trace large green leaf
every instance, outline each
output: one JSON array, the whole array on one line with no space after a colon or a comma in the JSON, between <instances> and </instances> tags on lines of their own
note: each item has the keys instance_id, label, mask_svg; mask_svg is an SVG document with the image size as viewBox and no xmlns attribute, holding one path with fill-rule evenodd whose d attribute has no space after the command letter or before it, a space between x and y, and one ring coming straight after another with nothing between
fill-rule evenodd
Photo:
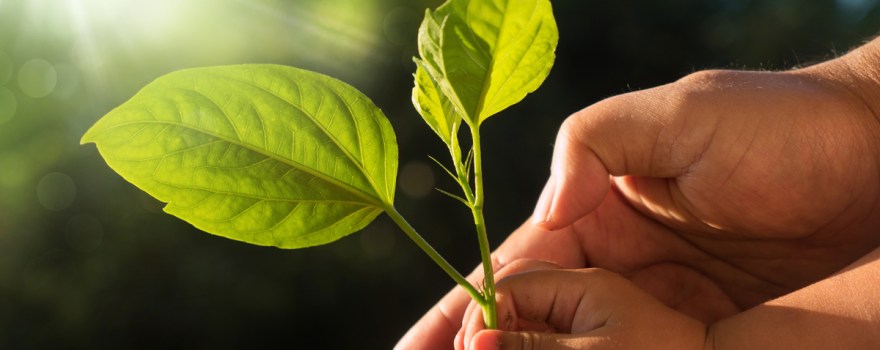
<instances>
[{"instance_id":1,"label":"large green leaf","mask_svg":"<svg viewBox=\"0 0 880 350\"><path fill-rule=\"evenodd\" d=\"M425 63L425 69L468 122L479 124L487 118L523 99L525 95L537 89L547 76L553 63L559 35L549 0L450 0L433 12L427 12L419 33L419 52Z\"/></svg>"},{"instance_id":2,"label":"large green leaf","mask_svg":"<svg viewBox=\"0 0 880 350\"><path fill-rule=\"evenodd\" d=\"M94 142L110 167L136 186L167 204L165 210L207 232L255 244L294 248L328 243L363 228L393 202L397 165L397 146L393 131L385 116L369 99L352 87L335 79L312 72L278 65L242 65L193 69L174 72L152 82L130 100L100 119L84 136L82 142Z\"/></svg>"}]
</instances>

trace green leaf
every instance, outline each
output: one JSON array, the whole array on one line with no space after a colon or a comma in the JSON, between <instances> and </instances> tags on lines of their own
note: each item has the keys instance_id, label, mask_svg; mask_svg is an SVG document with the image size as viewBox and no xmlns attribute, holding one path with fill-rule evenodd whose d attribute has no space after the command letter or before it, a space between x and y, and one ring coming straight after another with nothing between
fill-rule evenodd
<instances>
[{"instance_id":1,"label":"green leaf","mask_svg":"<svg viewBox=\"0 0 880 350\"><path fill-rule=\"evenodd\" d=\"M433 12L427 12L419 33L419 49L426 71L469 123L477 125L489 117L518 102L543 83L553 63L559 35L549 0L450 0Z\"/></svg>"},{"instance_id":2,"label":"green leaf","mask_svg":"<svg viewBox=\"0 0 880 350\"><path fill-rule=\"evenodd\" d=\"M454 141L461 122L461 117L455 110L448 98L439 90L439 86L433 81L425 69L421 60L416 59L417 69L414 75L415 83L412 94L413 103L417 110L426 122L437 134L445 144L451 146Z\"/></svg>"},{"instance_id":3,"label":"green leaf","mask_svg":"<svg viewBox=\"0 0 880 350\"><path fill-rule=\"evenodd\" d=\"M191 69L171 73L152 82L130 100L103 117L83 136L82 143L94 142L109 166L133 184L167 204L164 210L207 232L259 245L296 248L328 243L363 228L393 202L397 165L397 146L393 131L386 117L369 99L352 87L335 79L313 72L278 65L242 65Z\"/></svg>"}]
</instances>

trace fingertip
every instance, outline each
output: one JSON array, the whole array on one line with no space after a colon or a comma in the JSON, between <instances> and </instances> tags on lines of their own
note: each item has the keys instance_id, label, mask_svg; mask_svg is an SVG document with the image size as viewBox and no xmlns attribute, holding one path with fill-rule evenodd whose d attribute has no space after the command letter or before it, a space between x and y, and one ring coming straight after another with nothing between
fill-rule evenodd
<instances>
[{"instance_id":1,"label":"fingertip","mask_svg":"<svg viewBox=\"0 0 880 350\"><path fill-rule=\"evenodd\" d=\"M501 338L504 332L497 330L484 330L475 334L470 343L468 350L497 350L501 349Z\"/></svg>"},{"instance_id":2,"label":"fingertip","mask_svg":"<svg viewBox=\"0 0 880 350\"><path fill-rule=\"evenodd\" d=\"M610 188L610 179L594 177L594 181L566 181L560 184L553 183L553 191L551 199L542 198L548 193L543 193L530 222L537 228L546 231L555 231L567 227L591 212L597 208L605 198Z\"/></svg>"},{"instance_id":3,"label":"fingertip","mask_svg":"<svg viewBox=\"0 0 880 350\"><path fill-rule=\"evenodd\" d=\"M554 152L551 168L551 175L539 199L532 217L532 224L543 230L552 231L567 227L599 206L610 188L610 175L602 161L592 150L570 135L572 131L571 123L567 123L560 132Z\"/></svg>"}]
</instances>

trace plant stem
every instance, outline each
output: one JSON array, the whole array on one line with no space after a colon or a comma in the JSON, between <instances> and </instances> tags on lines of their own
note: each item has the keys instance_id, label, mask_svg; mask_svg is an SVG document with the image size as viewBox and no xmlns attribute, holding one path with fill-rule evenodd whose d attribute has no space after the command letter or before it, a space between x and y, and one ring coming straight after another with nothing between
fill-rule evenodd
<instances>
[{"instance_id":1,"label":"plant stem","mask_svg":"<svg viewBox=\"0 0 880 350\"><path fill-rule=\"evenodd\" d=\"M471 125L470 131L472 136L474 184L475 192L472 205L471 207L478 237L480 252L484 274L484 281L483 296L485 303L481 304L483 311L484 321L488 329L493 329L497 328L497 322L494 277L494 272L491 258L486 226L483 214L484 202L484 194L483 187L481 147L479 129L479 125L475 123Z\"/></svg>"},{"instance_id":2,"label":"plant stem","mask_svg":"<svg viewBox=\"0 0 880 350\"><path fill-rule=\"evenodd\" d=\"M442 269L478 303L485 308L487 299L469 282L453 267L419 234L415 230L401 215L394 206L388 206L384 209L390 217L406 234L420 248ZM494 296L492 299L493 309L494 311Z\"/></svg>"},{"instance_id":3,"label":"plant stem","mask_svg":"<svg viewBox=\"0 0 880 350\"><path fill-rule=\"evenodd\" d=\"M458 180L457 181L461 188L465 196L467 202L467 206L471 207L474 202L474 195L469 183L468 175L465 170L466 165L462 163L458 149L454 149L450 146L450 153L452 157L456 171ZM458 147L457 145L454 147Z\"/></svg>"}]
</instances>

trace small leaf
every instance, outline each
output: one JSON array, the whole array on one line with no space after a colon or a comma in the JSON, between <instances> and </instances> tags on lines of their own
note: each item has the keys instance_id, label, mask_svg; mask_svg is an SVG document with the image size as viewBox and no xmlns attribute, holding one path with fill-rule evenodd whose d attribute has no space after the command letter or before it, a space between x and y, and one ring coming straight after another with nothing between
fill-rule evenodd
<instances>
[{"instance_id":1,"label":"small leaf","mask_svg":"<svg viewBox=\"0 0 880 350\"><path fill-rule=\"evenodd\" d=\"M491 116L523 99L525 95L537 89L549 73L555 56L554 52L558 41L558 32L549 0L450 0L432 13L428 11L419 33L419 52L425 63L426 70L447 97L469 123L478 124Z\"/></svg>"},{"instance_id":2,"label":"small leaf","mask_svg":"<svg viewBox=\"0 0 880 350\"><path fill-rule=\"evenodd\" d=\"M298 248L328 243L363 228L393 202L397 165L397 147L393 130L383 113L367 98L351 86L324 75L290 67L271 65L243 65L193 69L174 72L152 82L130 100L103 117L84 136L82 142L94 142L109 166L133 184L167 204L164 210L207 232L250 243L288 248Z\"/></svg>"},{"instance_id":3,"label":"small leaf","mask_svg":"<svg viewBox=\"0 0 880 350\"><path fill-rule=\"evenodd\" d=\"M438 86L434 82L428 74L421 61L416 59L417 69L414 75L415 83L412 94L413 104L425 121L435 132L447 146L451 146L457 134L458 128L461 122L461 118L444 94L440 91Z\"/></svg>"},{"instance_id":4,"label":"small leaf","mask_svg":"<svg viewBox=\"0 0 880 350\"><path fill-rule=\"evenodd\" d=\"M457 175L453 174L445 165L434 157L432 156L428 156L428 157L444 170L450 177L454 181L458 182L460 181Z\"/></svg>"},{"instance_id":5,"label":"small leaf","mask_svg":"<svg viewBox=\"0 0 880 350\"><path fill-rule=\"evenodd\" d=\"M474 149L472 148L471 147L467 155L463 164L464 164L464 168L463 173L464 171L465 178L470 178L470 175L472 164L473 166Z\"/></svg>"},{"instance_id":6,"label":"small leaf","mask_svg":"<svg viewBox=\"0 0 880 350\"><path fill-rule=\"evenodd\" d=\"M439 188L435 188L435 190L447 196L460 202L469 208L473 205L470 203L465 199L460 196L451 193L447 191L443 190Z\"/></svg>"}]
</instances>

